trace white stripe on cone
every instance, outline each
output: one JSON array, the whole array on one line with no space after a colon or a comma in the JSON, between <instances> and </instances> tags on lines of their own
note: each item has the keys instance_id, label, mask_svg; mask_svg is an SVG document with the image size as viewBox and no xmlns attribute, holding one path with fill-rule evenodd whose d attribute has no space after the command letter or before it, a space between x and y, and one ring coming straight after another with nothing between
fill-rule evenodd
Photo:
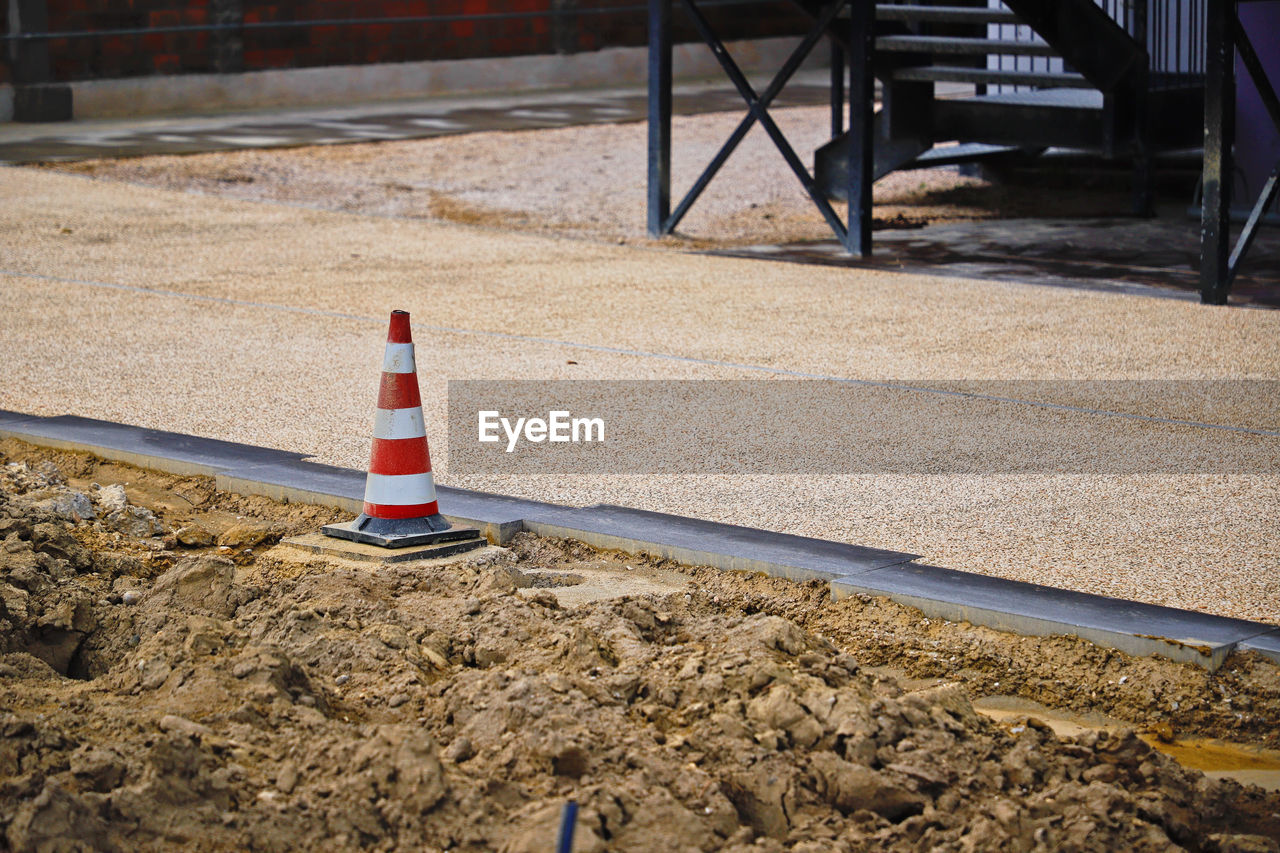
<instances>
[{"instance_id":1,"label":"white stripe on cone","mask_svg":"<svg viewBox=\"0 0 1280 853\"><path fill-rule=\"evenodd\" d=\"M425 425L421 406L407 409L377 409L375 417L374 438L381 439L425 438Z\"/></svg>"},{"instance_id":2,"label":"white stripe on cone","mask_svg":"<svg viewBox=\"0 0 1280 853\"><path fill-rule=\"evenodd\" d=\"M381 505L414 505L431 503L436 500L436 495L432 475L427 473L396 475L367 474L365 495L364 499L366 503Z\"/></svg>"},{"instance_id":3,"label":"white stripe on cone","mask_svg":"<svg viewBox=\"0 0 1280 853\"><path fill-rule=\"evenodd\" d=\"M416 372L416 367L414 353L414 345L410 343L387 343L384 358L383 372L403 374Z\"/></svg>"}]
</instances>

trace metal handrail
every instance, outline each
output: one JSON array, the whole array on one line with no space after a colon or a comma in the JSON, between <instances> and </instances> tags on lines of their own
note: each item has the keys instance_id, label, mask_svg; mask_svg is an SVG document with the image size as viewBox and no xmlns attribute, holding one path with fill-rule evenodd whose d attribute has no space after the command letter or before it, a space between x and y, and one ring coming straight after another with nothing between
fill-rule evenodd
<instances>
[{"instance_id":1,"label":"metal handrail","mask_svg":"<svg viewBox=\"0 0 1280 853\"><path fill-rule=\"evenodd\" d=\"M1206 0L1094 0L1113 20L1147 49L1150 65L1149 88L1159 88L1203 84L1205 69L1205 36ZM1003 69L1048 72L1068 70L1059 59L1051 57L1001 57L998 61L1007 64L1013 62L1015 67ZM1040 41L1039 36L1025 26L1014 24L997 24L995 32L1001 40L1022 41ZM1028 87L1003 87L1010 90Z\"/></svg>"}]
</instances>

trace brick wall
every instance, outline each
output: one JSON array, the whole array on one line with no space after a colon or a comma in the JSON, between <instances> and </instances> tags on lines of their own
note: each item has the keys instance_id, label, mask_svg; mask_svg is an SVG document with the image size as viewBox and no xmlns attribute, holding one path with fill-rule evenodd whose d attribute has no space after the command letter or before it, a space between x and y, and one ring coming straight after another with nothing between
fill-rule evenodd
<instances>
[{"instance_id":1,"label":"brick wall","mask_svg":"<svg viewBox=\"0 0 1280 853\"><path fill-rule=\"evenodd\" d=\"M47 0L50 32L91 30L104 35L88 38L59 38L49 41L53 79L63 81L165 74L201 73L593 51L608 47L644 45L647 37L644 0ZM789 3L780 0L775 5L706 9L707 16L726 39L765 37L801 32L807 20ZM245 23L369 19L460 15L469 19L406 23L333 24L225 31L109 35L110 30L208 24L242 19ZM678 9L673 15L679 41L698 40ZM568 14L491 19L483 16L510 13L548 13L555 8ZM600 8L619 9L605 14L574 11ZM8 75L7 60L0 66L0 75Z\"/></svg>"},{"instance_id":2,"label":"brick wall","mask_svg":"<svg viewBox=\"0 0 1280 853\"><path fill-rule=\"evenodd\" d=\"M193 32L80 38L56 38L49 41L53 77L56 81L206 71L211 70L211 33ZM171 0L48 0L49 31L104 31L180 25L201 25L209 23L209 3L205 0L177 3Z\"/></svg>"}]
</instances>

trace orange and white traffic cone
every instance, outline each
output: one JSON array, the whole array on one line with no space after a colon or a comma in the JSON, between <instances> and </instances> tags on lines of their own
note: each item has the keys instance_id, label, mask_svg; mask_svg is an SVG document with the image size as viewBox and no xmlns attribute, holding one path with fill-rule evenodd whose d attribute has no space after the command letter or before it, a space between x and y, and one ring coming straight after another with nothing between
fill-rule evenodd
<instances>
[{"instance_id":1,"label":"orange and white traffic cone","mask_svg":"<svg viewBox=\"0 0 1280 853\"><path fill-rule=\"evenodd\" d=\"M474 539L480 534L474 529L453 526L440 514L434 486L419 389L408 312L396 310L391 315L376 413L370 463L365 488L363 512L354 522L324 526L321 531L327 535L391 548Z\"/></svg>"}]
</instances>

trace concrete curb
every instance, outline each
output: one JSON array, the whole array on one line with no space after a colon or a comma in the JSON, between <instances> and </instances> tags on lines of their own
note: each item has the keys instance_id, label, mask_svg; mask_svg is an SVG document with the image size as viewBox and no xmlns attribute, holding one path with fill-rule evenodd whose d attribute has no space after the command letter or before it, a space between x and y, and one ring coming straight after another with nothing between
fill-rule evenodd
<instances>
[{"instance_id":1,"label":"concrete curb","mask_svg":"<svg viewBox=\"0 0 1280 853\"><path fill-rule=\"evenodd\" d=\"M964 621L1002 631L1033 636L1072 634L1104 647L1116 648L1137 656L1156 655L1196 663L1215 671L1235 649L1250 649L1280 663L1280 630L1271 625L1019 582L913 563L831 581L833 593L837 598L855 594L886 596L900 603L917 607L927 616L957 622Z\"/></svg>"},{"instance_id":2,"label":"concrete curb","mask_svg":"<svg viewBox=\"0 0 1280 853\"><path fill-rule=\"evenodd\" d=\"M1034 636L1072 635L1137 656L1156 655L1216 670L1233 651L1254 651L1280 665L1280 629L1276 626L989 577L916 563L916 555L606 505L571 507L440 486L436 488L442 513L455 523L478 527L490 541L500 545L522 530L545 536L577 539L597 547L651 555L728 570L759 572L792 580L827 580L835 597L860 594L883 596L920 609L926 616ZM20 439L36 445L91 453L100 457L176 474L214 476L218 489L360 511L365 472L312 463L300 454L71 416L39 417L0 410L0 436Z\"/></svg>"}]
</instances>

